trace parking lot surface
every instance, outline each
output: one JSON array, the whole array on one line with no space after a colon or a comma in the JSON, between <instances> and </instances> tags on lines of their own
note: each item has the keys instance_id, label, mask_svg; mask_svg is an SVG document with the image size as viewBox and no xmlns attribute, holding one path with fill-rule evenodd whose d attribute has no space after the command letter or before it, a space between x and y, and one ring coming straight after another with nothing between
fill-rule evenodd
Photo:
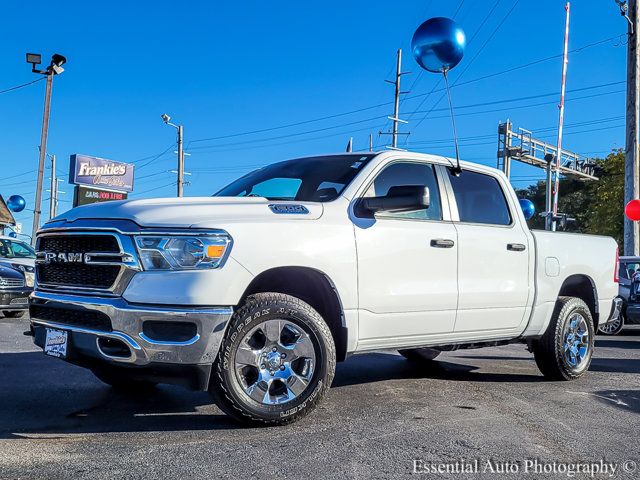
<instances>
[{"instance_id":1,"label":"parking lot surface","mask_svg":"<svg viewBox=\"0 0 640 480\"><path fill-rule=\"evenodd\" d=\"M28 319L0 319L0 478L242 478L339 479L398 478L414 476L414 460L426 464L451 464L455 462L514 462L522 465L527 460L573 463L605 460L619 465L614 478L639 478L633 462L640 465L640 330L629 328L616 337L597 336L595 356L587 376L575 382L546 382L538 371L532 357L522 345L443 353L433 365L415 366L393 351L356 355L338 366L334 386L316 411L291 427L245 428L230 421L210 401L208 394L162 385L150 396L127 396L114 392L87 371L41 353L22 332L28 328ZM566 474L530 474L529 478L567 478ZM471 478L471 474L444 473L440 478ZM489 470L479 474L487 479L496 476Z\"/></svg>"}]
</instances>

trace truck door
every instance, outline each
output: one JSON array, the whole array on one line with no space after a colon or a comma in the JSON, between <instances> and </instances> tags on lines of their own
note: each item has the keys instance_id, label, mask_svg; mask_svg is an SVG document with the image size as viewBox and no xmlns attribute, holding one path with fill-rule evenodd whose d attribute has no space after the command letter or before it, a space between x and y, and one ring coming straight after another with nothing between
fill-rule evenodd
<instances>
[{"instance_id":1,"label":"truck door","mask_svg":"<svg viewBox=\"0 0 640 480\"><path fill-rule=\"evenodd\" d=\"M455 332L466 332L511 329L518 327L523 321L529 295L529 251L528 236L512 211L498 179L490 175L465 169L458 177L449 172L448 177L453 194L452 213L458 236L458 269L459 301Z\"/></svg>"},{"instance_id":2,"label":"truck door","mask_svg":"<svg viewBox=\"0 0 640 480\"><path fill-rule=\"evenodd\" d=\"M453 332L457 302L457 260L458 250L456 230L450 219L448 203L444 188L437 179L434 165L422 162L397 161L385 166L375 177L364 193L365 197L386 195L391 186L419 185L429 187L431 205L426 209L402 213L378 212L374 216L357 213L357 207L353 214L358 259L359 305L359 344L363 346L383 346L385 339L404 339L409 345L431 334L444 334Z\"/></svg>"}]
</instances>

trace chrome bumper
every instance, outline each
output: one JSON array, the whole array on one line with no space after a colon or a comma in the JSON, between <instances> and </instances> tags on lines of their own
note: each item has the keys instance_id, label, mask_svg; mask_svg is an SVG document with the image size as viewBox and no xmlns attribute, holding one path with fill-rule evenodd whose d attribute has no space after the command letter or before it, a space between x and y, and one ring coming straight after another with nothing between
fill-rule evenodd
<instances>
[{"instance_id":1,"label":"chrome bumper","mask_svg":"<svg viewBox=\"0 0 640 480\"><path fill-rule=\"evenodd\" d=\"M34 292L30 297L30 305L42 305L54 308L101 312L110 318L113 331L103 331L76 325L70 325L63 322L54 322L32 315L31 322L34 327L41 326L55 328L79 334L95 337L95 348L98 355L108 361L142 366L152 363L179 364L212 364L215 359L228 322L233 312L232 307L195 307L187 308L129 304L121 298L101 298L41 292ZM197 326L197 332L193 338L179 342L153 340L143 333L143 323L147 321L163 321L190 322ZM131 353L129 357L108 355L100 347L99 338L107 338L121 341L128 347Z\"/></svg>"},{"instance_id":2,"label":"chrome bumper","mask_svg":"<svg viewBox=\"0 0 640 480\"><path fill-rule=\"evenodd\" d=\"M606 320L601 319L600 325L605 325L614 321L618 319L621 313L623 306L623 299L619 297L615 297L612 301L612 304L609 316Z\"/></svg>"}]
</instances>

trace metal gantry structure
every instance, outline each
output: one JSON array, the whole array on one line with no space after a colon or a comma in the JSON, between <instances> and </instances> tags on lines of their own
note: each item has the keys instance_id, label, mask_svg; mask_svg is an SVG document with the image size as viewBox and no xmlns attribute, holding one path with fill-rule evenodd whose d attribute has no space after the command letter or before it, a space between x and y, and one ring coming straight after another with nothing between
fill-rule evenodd
<instances>
[{"instance_id":1,"label":"metal gantry structure","mask_svg":"<svg viewBox=\"0 0 640 480\"><path fill-rule=\"evenodd\" d=\"M517 161L541 168L546 171L546 212L542 215L546 216L546 227L551 231L553 222L566 219L564 215L553 212L553 196L558 193L552 189L554 183L551 176L556 170L558 174L582 180L599 180L595 175L595 161L577 153L562 149L559 156L557 146L535 138L532 131L521 128L514 130L511 122L508 120L498 125L497 168L503 171L508 178L511 173L511 161Z\"/></svg>"}]
</instances>

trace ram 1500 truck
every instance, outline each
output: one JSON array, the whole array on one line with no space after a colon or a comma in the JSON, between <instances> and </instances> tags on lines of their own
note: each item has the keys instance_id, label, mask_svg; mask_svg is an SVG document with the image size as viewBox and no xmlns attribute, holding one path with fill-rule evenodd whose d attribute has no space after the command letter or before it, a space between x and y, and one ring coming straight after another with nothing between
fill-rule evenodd
<instances>
[{"instance_id":1,"label":"ram 1500 truck","mask_svg":"<svg viewBox=\"0 0 640 480\"><path fill-rule=\"evenodd\" d=\"M255 170L209 197L132 200L92 204L65 212L44 225L37 235L36 288L30 299L31 334L44 352L91 369L99 379L115 388L142 389L163 382L209 391L222 410L243 422L284 425L310 412L332 384L336 363L354 353L393 348L412 361L432 361L440 351L525 342L544 376L555 380L575 379L586 373L593 355L595 330L618 316L617 245L612 238L530 230L509 181L498 169L463 162L460 174L448 158L397 151L380 153L328 155L290 160Z\"/></svg>"}]
</instances>

